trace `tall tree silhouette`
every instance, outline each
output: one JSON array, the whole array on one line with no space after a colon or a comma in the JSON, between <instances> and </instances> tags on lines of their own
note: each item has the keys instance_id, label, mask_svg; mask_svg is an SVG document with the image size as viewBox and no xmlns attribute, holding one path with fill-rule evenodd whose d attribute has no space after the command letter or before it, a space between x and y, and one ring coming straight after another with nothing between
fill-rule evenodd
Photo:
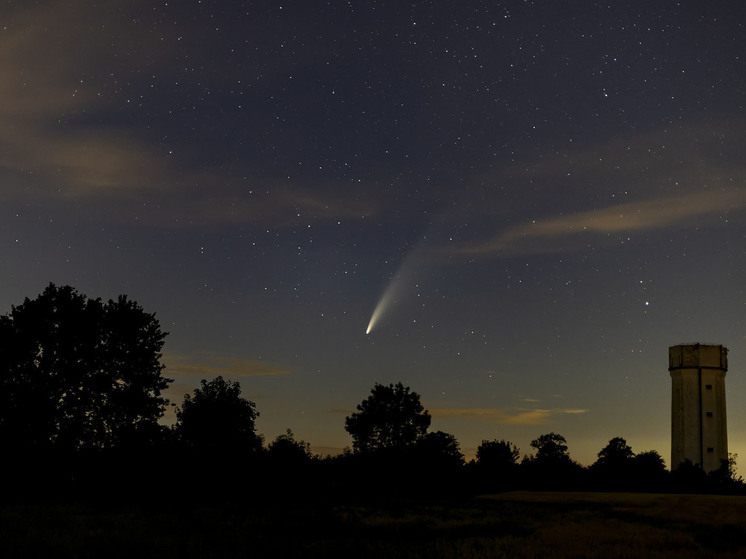
<instances>
[{"instance_id":1,"label":"tall tree silhouette","mask_svg":"<svg viewBox=\"0 0 746 559\"><path fill-rule=\"evenodd\" d=\"M440 431L434 431L426 434L419 439L413 448L415 457L422 462L424 466L437 470L456 470L464 465L464 456L460 449L459 444L454 435Z\"/></svg>"},{"instance_id":2,"label":"tall tree silhouette","mask_svg":"<svg viewBox=\"0 0 746 559\"><path fill-rule=\"evenodd\" d=\"M606 487L615 488L626 488L631 486L635 482L634 478L633 463L635 455L632 449L623 437L614 437L609 442L598 454L598 460L590 467L590 471L596 479L596 483L599 483Z\"/></svg>"},{"instance_id":3,"label":"tall tree silhouette","mask_svg":"<svg viewBox=\"0 0 746 559\"><path fill-rule=\"evenodd\" d=\"M616 470L628 467L635 455L632 449L627 443L625 439L621 437L614 437L598 454L598 459L594 466Z\"/></svg>"},{"instance_id":4,"label":"tall tree silhouette","mask_svg":"<svg viewBox=\"0 0 746 559\"><path fill-rule=\"evenodd\" d=\"M566 439L561 435L552 432L540 436L529 444L536 450L536 455L532 458L524 459L521 464L521 468L524 480L537 487L550 488L568 488L578 483L583 475L583 468L571 459L568 450Z\"/></svg>"},{"instance_id":5,"label":"tall tree silhouette","mask_svg":"<svg viewBox=\"0 0 746 559\"><path fill-rule=\"evenodd\" d=\"M513 444L504 440L483 440L477 448L475 468L482 484L493 488L505 486L515 482L512 478L516 473L520 454L518 448Z\"/></svg>"},{"instance_id":6,"label":"tall tree silhouette","mask_svg":"<svg viewBox=\"0 0 746 559\"><path fill-rule=\"evenodd\" d=\"M219 376L210 381L202 379L200 388L195 389L192 396L186 395L181 409L177 411L176 431L181 441L188 447L199 452L213 452L242 454L259 452L262 448L263 438L255 432L255 421L259 415L253 402L241 396L241 389L238 382L228 381Z\"/></svg>"},{"instance_id":7,"label":"tall tree silhouette","mask_svg":"<svg viewBox=\"0 0 746 559\"><path fill-rule=\"evenodd\" d=\"M313 457L309 443L302 440L297 440L291 430L287 429L286 433L277 436L268 446L267 453L271 461L275 463L291 466L295 466L305 464L311 461Z\"/></svg>"},{"instance_id":8,"label":"tall tree silhouette","mask_svg":"<svg viewBox=\"0 0 746 559\"><path fill-rule=\"evenodd\" d=\"M37 450L73 450L83 448L114 448L124 439L131 439L139 431L151 431L166 407L167 400L160 395L171 381L162 376L161 351L166 333L162 332L157 319L125 296L104 303L99 299L90 299L68 286L58 287L51 283L35 300L27 299L0 318L0 442L6 448Z\"/></svg>"},{"instance_id":9,"label":"tall tree silhouette","mask_svg":"<svg viewBox=\"0 0 746 559\"><path fill-rule=\"evenodd\" d=\"M506 472L514 468L517 464L518 459L520 455L518 448L513 444L504 440L483 440L478 447L476 453L476 460L478 465L485 470L493 470L497 472Z\"/></svg>"},{"instance_id":10,"label":"tall tree silhouette","mask_svg":"<svg viewBox=\"0 0 746 559\"><path fill-rule=\"evenodd\" d=\"M536 462L544 464L553 465L565 463L571 461L568 451L566 440L563 436L553 432L539 436L536 440L531 441L530 446L537 450L535 458Z\"/></svg>"},{"instance_id":11,"label":"tall tree silhouette","mask_svg":"<svg viewBox=\"0 0 746 559\"><path fill-rule=\"evenodd\" d=\"M660 489L667 478L668 473L665 466L665 462L658 452L654 450L637 453L632 460L631 465L635 486L639 489Z\"/></svg>"},{"instance_id":12,"label":"tall tree silhouette","mask_svg":"<svg viewBox=\"0 0 746 559\"><path fill-rule=\"evenodd\" d=\"M391 384L387 386L376 383L371 391L371 395L359 404L356 412L346 418L345 427L353 439L353 449L361 454L390 449L403 449L413 444L425 434L431 422L431 415L422 407L419 394L410 391L409 387L404 387L401 383Z\"/></svg>"}]
</instances>

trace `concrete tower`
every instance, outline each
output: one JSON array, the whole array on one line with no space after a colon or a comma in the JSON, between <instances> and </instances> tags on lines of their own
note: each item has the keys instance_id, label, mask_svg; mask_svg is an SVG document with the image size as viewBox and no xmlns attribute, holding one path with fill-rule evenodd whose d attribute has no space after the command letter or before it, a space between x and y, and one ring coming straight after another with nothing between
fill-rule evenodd
<instances>
[{"instance_id":1,"label":"concrete tower","mask_svg":"<svg viewBox=\"0 0 746 559\"><path fill-rule=\"evenodd\" d=\"M671 470L676 469L685 459L701 466L706 473L720 468L722 461L728 459L726 412L725 397L725 377L727 369L727 349L720 345L687 344L669 347L669 370L672 380L672 415Z\"/></svg>"}]
</instances>

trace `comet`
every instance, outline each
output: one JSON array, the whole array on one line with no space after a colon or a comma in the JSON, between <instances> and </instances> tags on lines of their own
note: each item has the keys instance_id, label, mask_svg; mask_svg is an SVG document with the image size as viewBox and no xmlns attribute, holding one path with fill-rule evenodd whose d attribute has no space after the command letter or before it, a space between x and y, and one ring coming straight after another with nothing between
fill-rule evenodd
<instances>
[{"instance_id":1,"label":"comet","mask_svg":"<svg viewBox=\"0 0 746 559\"><path fill-rule=\"evenodd\" d=\"M366 335L371 333L385 315L389 313L406 293L408 287L415 284L416 277L425 259L423 250L419 247L415 247L406 257L400 266L396 274L392 277L380 298L372 314L366 330Z\"/></svg>"},{"instance_id":2,"label":"comet","mask_svg":"<svg viewBox=\"0 0 746 559\"><path fill-rule=\"evenodd\" d=\"M378 321L382 315L389 305L392 299L391 294L388 288L381 297L378 302L373 312L366 330L366 335L370 333L376 325ZM392 283L388 286L391 287Z\"/></svg>"},{"instance_id":3,"label":"comet","mask_svg":"<svg viewBox=\"0 0 746 559\"><path fill-rule=\"evenodd\" d=\"M404 283L401 278L401 274L399 273L392 278L379 300L372 314L366 330L366 335L371 333L371 332L391 306L396 303L398 299L398 295L402 290L402 284Z\"/></svg>"}]
</instances>

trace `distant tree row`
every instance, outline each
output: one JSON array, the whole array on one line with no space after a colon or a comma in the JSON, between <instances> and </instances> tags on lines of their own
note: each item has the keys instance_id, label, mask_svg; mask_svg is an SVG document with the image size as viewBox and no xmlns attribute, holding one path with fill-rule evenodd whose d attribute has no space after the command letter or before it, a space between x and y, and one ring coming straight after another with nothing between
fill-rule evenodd
<instances>
[{"instance_id":1,"label":"distant tree row","mask_svg":"<svg viewBox=\"0 0 746 559\"><path fill-rule=\"evenodd\" d=\"M426 465L428 473L460 470L462 481L475 489L492 491L516 488L605 488L636 490L662 489L668 482L664 460L655 450L635 454L622 437L613 438L598 454L598 460L586 469L571 459L565 437L553 432L542 435L531 442L533 453L520 459L520 451L513 443L503 440L485 440L478 446L475 459L467 464L453 435L441 432L427 433L431 418L421 405L419 395L400 384L385 386L376 383L371 393L346 420L346 428L352 437L354 454L368 459L375 458L378 466L386 457L415 459L426 454Z\"/></svg>"},{"instance_id":2,"label":"distant tree row","mask_svg":"<svg viewBox=\"0 0 746 559\"><path fill-rule=\"evenodd\" d=\"M164 488L190 487L190 495L202 498L318 492L340 495L379 495L432 494L457 491L482 492L521 488L568 488L642 490L740 488L740 480L734 480L732 461L715 474L707 476L697 467L686 463L670 475L656 450L635 454L622 437L612 438L592 466L584 468L570 458L565 438L555 433L544 434L531 442L533 453L522 458L516 445L504 440L481 441L473 461L466 463L455 436L441 431L429 432L432 417L422 406L419 395L401 384L375 384L370 394L344 422L354 444L339 457L314 457L307 442L296 440L290 429L267 445L256 431L256 405L241 395L240 384L219 377L205 381L182 401L173 428L158 424L168 402L161 394L172 380L164 377L161 352L166 334L155 317L124 296L106 302L85 297L69 286L50 285L35 300L27 299L0 318L0 447L8 458L0 467L5 478L19 481L13 489L39 494L87 491L97 495L163 494Z\"/></svg>"}]
</instances>

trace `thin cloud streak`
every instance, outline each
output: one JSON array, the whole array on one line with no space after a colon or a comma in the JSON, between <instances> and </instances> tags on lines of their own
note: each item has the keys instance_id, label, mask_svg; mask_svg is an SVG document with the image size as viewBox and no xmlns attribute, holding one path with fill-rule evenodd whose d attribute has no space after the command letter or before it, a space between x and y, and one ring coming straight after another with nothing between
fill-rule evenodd
<instances>
[{"instance_id":1,"label":"thin cloud streak","mask_svg":"<svg viewBox=\"0 0 746 559\"><path fill-rule=\"evenodd\" d=\"M184 380L188 378L207 378L219 376L234 378L239 378L255 376L278 375L290 372L278 366L261 361L228 356L198 355L177 355L171 354L164 356L163 360L166 366L165 375L180 380Z\"/></svg>"},{"instance_id":2,"label":"thin cloud streak","mask_svg":"<svg viewBox=\"0 0 746 559\"><path fill-rule=\"evenodd\" d=\"M338 415L351 415L351 414L356 412L357 411L353 409L339 408L332 408L328 410L327 409L327 413Z\"/></svg>"},{"instance_id":3,"label":"thin cloud streak","mask_svg":"<svg viewBox=\"0 0 746 559\"><path fill-rule=\"evenodd\" d=\"M579 409L521 409L512 411L503 409L487 408L437 408L429 411L434 418L461 418L475 421L507 425L518 425L523 426L540 425L549 423L552 417L559 415L576 415L585 413L589 410Z\"/></svg>"},{"instance_id":4,"label":"thin cloud streak","mask_svg":"<svg viewBox=\"0 0 746 559\"><path fill-rule=\"evenodd\" d=\"M490 256L513 255L528 252L543 252L531 242L544 239L553 239L584 234L609 235L613 234L637 232L666 228L699 217L739 210L746 208L746 189L730 189L726 191L691 194L629 203L542 220L535 220L511 228L489 241L472 246L462 247L460 252L467 255Z\"/></svg>"}]
</instances>

